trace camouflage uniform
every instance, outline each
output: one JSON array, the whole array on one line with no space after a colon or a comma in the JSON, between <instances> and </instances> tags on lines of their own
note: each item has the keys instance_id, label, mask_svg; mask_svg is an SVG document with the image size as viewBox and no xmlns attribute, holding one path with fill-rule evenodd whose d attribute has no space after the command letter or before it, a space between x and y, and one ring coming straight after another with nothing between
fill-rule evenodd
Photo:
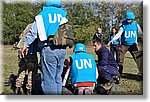
<instances>
[{"instance_id":1,"label":"camouflage uniform","mask_svg":"<svg viewBox=\"0 0 150 102\"><path fill-rule=\"evenodd\" d=\"M58 29L58 31L57 31L55 36L51 36L48 38L48 42L52 42L53 44L57 46L57 45L60 46L67 46L72 47L74 44L74 39L75 41L74 36L74 35L72 31L72 26L68 23L61 25Z\"/></svg>"},{"instance_id":2,"label":"camouflage uniform","mask_svg":"<svg viewBox=\"0 0 150 102\"><path fill-rule=\"evenodd\" d=\"M21 51L24 45L24 35L25 35L29 32L29 28L30 29L32 24L31 24L27 25L27 26L23 32L20 36L20 40L17 46L18 50L18 63L19 67L18 74L18 78L16 80L16 92L14 93L18 94L20 93L20 89L23 85L24 83L25 85L25 79L27 79L27 83L26 86L27 92L24 93L31 94L32 86L33 88L32 83L33 85L32 77L33 79L36 74L37 74L38 68L38 60L36 51L34 51L37 44L37 41L34 41L29 48L29 52L25 57L26 58L21 58L20 55L21 55ZM32 51L30 51L31 48Z\"/></svg>"}]
</instances>

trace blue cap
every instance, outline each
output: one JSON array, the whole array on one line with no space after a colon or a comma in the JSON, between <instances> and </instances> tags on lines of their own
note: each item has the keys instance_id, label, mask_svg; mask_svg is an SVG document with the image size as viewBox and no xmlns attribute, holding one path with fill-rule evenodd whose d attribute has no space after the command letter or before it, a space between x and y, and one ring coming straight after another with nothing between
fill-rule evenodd
<instances>
[{"instance_id":1,"label":"blue cap","mask_svg":"<svg viewBox=\"0 0 150 102\"><path fill-rule=\"evenodd\" d=\"M125 16L126 19L135 19L135 16L133 12L127 12Z\"/></svg>"},{"instance_id":2,"label":"blue cap","mask_svg":"<svg viewBox=\"0 0 150 102\"><path fill-rule=\"evenodd\" d=\"M52 6L61 7L61 4L60 0L46 0L46 6Z\"/></svg>"},{"instance_id":3,"label":"blue cap","mask_svg":"<svg viewBox=\"0 0 150 102\"><path fill-rule=\"evenodd\" d=\"M85 48L84 44L80 43L77 43L74 48L73 52L76 52L74 53L79 52L86 52L86 48Z\"/></svg>"}]
</instances>

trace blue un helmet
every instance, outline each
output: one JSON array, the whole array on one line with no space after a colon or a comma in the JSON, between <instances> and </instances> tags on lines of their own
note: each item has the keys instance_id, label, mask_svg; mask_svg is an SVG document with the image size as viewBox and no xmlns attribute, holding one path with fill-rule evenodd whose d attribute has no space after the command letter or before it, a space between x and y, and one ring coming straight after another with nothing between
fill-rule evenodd
<instances>
[{"instance_id":1,"label":"blue un helmet","mask_svg":"<svg viewBox=\"0 0 150 102\"><path fill-rule=\"evenodd\" d=\"M73 52L77 53L78 52L86 52L86 48L85 48L84 44L80 43L77 43L74 48Z\"/></svg>"},{"instance_id":2,"label":"blue un helmet","mask_svg":"<svg viewBox=\"0 0 150 102\"><path fill-rule=\"evenodd\" d=\"M61 7L61 3L60 0L46 0L46 6L50 6Z\"/></svg>"},{"instance_id":3,"label":"blue un helmet","mask_svg":"<svg viewBox=\"0 0 150 102\"><path fill-rule=\"evenodd\" d=\"M126 19L131 19L131 20L135 19L135 16L133 12L127 12L125 16Z\"/></svg>"}]
</instances>

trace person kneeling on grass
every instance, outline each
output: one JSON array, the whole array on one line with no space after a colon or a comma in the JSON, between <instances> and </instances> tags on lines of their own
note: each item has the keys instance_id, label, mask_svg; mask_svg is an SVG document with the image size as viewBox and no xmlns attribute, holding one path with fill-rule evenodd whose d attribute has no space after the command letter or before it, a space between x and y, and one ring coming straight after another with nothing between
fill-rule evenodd
<instances>
[{"instance_id":1,"label":"person kneeling on grass","mask_svg":"<svg viewBox=\"0 0 150 102\"><path fill-rule=\"evenodd\" d=\"M97 82L96 80L98 75L96 65L96 63L92 55L91 55L87 53L86 54L86 49L84 45L85 44L79 43L77 43L74 48L73 52L75 52L75 54L72 54L70 57L70 67L67 72L69 73L67 75L66 73L64 80L63 79L63 84L67 84L65 83L65 79L67 79L68 75L71 80L71 83L74 90L74 94L83 95L89 95L93 94L93 90L95 86L95 85Z\"/></svg>"},{"instance_id":2,"label":"person kneeling on grass","mask_svg":"<svg viewBox=\"0 0 150 102\"><path fill-rule=\"evenodd\" d=\"M100 38L97 36L95 36L94 39L94 41L93 41L95 53L97 54L98 60L97 65L99 74L101 75L100 80L99 78L100 83L104 82L105 83L111 83L115 79L118 84L119 82L120 74L118 70L118 65L111 51L108 50L102 42Z\"/></svg>"}]
</instances>

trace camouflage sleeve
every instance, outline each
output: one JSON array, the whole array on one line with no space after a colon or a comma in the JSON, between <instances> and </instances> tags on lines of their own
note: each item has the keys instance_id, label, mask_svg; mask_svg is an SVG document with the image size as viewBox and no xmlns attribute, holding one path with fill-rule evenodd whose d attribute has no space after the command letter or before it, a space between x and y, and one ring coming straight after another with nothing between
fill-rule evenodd
<instances>
[{"instance_id":1,"label":"camouflage sleeve","mask_svg":"<svg viewBox=\"0 0 150 102\"><path fill-rule=\"evenodd\" d=\"M27 36L26 34L25 37L24 40L25 38L24 47L29 47L32 42L37 38L37 27L35 22L34 22L31 27L28 33L27 32Z\"/></svg>"},{"instance_id":2,"label":"camouflage sleeve","mask_svg":"<svg viewBox=\"0 0 150 102\"><path fill-rule=\"evenodd\" d=\"M17 48L22 49L24 46L24 34L19 41L17 45Z\"/></svg>"},{"instance_id":3,"label":"camouflage sleeve","mask_svg":"<svg viewBox=\"0 0 150 102\"><path fill-rule=\"evenodd\" d=\"M17 45L18 50L19 49L22 49L24 46L24 36L28 33L30 28L31 28L32 24L33 23L29 24L28 24L23 32L20 34L19 39L20 39Z\"/></svg>"},{"instance_id":4,"label":"camouflage sleeve","mask_svg":"<svg viewBox=\"0 0 150 102\"><path fill-rule=\"evenodd\" d=\"M73 27L69 24L64 24L60 26L55 36L53 37L49 37L48 39L49 43L52 39L54 44L55 45L59 45L72 47L74 43L74 36L72 28Z\"/></svg>"}]
</instances>

